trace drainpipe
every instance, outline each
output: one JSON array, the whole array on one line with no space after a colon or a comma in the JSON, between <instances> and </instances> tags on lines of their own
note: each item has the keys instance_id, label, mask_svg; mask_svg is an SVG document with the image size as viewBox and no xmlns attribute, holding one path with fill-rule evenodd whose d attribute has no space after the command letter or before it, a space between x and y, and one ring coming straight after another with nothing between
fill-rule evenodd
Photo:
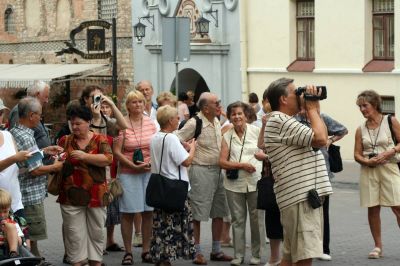
<instances>
[{"instance_id":1,"label":"drainpipe","mask_svg":"<svg viewBox=\"0 0 400 266\"><path fill-rule=\"evenodd\" d=\"M248 76L247 72L248 64L248 51L247 28L247 1L239 1L239 9L240 31L240 44L241 68L240 66L241 72L241 78L242 98L245 102L246 101L249 93L248 82Z\"/></svg>"}]
</instances>

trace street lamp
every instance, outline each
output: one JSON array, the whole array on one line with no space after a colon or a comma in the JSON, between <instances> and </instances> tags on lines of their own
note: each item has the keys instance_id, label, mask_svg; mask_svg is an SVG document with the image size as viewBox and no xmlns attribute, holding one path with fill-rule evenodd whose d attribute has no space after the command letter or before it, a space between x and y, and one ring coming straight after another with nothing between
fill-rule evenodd
<instances>
[{"instance_id":1,"label":"street lamp","mask_svg":"<svg viewBox=\"0 0 400 266\"><path fill-rule=\"evenodd\" d=\"M148 23L151 24L153 32L154 30L154 15L149 16L139 17L139 22L133 26L134 32L134 37L136 37L139 42L145 37L145 31L146 25L145 25L140 21L143 19L147 20Z\"/></svg>"},{"instance_id":2,"label":"street lamp","mask_svg":"<svg viewBox=\"0 0 400 266\"><path fill-rule=\"evenodd\" d=\"M210 21L202 16L195 22L196 28L196 32L202 36L200 37L205 37L203 36L209 33L209 25ZM211 9L210 11L205 11L205 13L210 14L210 16L214 19L215 23L215 27L218 27L218 9L214 10Z\"/></svg>"},{"instance_id":3,"label":"street lamp","mask_svg":"<svg viewBox=\"0 0 400 266\"><path fill-rule=\"evenodd\" d=\"M138 41L141 41L144 36L145 38L145 31L146 25L144 25L144 24L140 22L133 26L134 30L134 38L135 36Z\"/></svg>"},{"instance_id":4,"label":"street lamp","mask_svg":"<svg viewBox=\"0 0 400 266\"><path fill-rule=\"evenodd\" d=\"M208 34L209 30L209 25L210 21L202 16L195 22L196 30L196 32L202 37L204 37L204 35Z\"/></svg>"}]
</instances>

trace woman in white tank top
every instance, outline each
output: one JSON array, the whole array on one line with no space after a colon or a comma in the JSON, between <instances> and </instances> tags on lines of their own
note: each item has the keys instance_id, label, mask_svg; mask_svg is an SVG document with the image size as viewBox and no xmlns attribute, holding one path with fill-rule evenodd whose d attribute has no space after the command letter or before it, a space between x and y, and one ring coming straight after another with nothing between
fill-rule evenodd
<instances>
[{"instance_id":1,"label":"woman in white tank top","mask_svg":"<svg viewBox=\"0 0 400 266\"><path fill-rule=\"evenodd\" d=\"M381 206L390 207L395 215L400 227L400 172L397 164L400 150L400 125L396 118L387 116L382 114L381 106L381 99L378 93L370 89L359 94L356 102L366 120L356 131L356 136L354 154L354 158L361 165L360 186L360 195L361 207L368 207L368 217L371 233L373 237L375 246L368 255L368 258L375 259L382 257L382 248L381 229L380 212ZM395 142L392 136L388 118L391 121L394 134Z\"/></svg>"},{"instance_id":2,"label":"woman in white tank top","mask_svg":"<svg viewBox=\"0 0 400 266\"><path fill-rule=\"evenodd\" d=\"M12 206L13 213L23 208L19 183L18 176L18 172L19 170L15 162L24 161L29 157L29 152L26 151L16 152L16 149L12 135L7 131L0 131L0 187L6 189L11 194L12 198Z\"/></svg>"}]
</instances>

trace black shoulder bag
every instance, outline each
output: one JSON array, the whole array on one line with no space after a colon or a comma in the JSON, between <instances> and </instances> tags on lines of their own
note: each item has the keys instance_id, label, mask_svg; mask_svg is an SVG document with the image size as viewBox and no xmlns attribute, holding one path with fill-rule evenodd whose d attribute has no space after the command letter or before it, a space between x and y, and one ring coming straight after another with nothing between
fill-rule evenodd
<instances>
[{"instance_id":1,"label":"black shoulder bag","mask_svg":"<svg viewBox=\"0 0 400 266\"><path fill-rule=\"evenodd\" d=\"M340 151L340 146L335 145L331 144L328 148L329 159L330 171L334 173L337 173L342 171L343 169L343 165L341 156Z\"/></svg>"},{"instance_id":2,"label":"black shoulder bag","mask_svg":"<svg viewBox=\"0 0 400 266\"><path fill-rule=\"evenodd\" d=\"M157 208L170 213L175 212L179 212L183 211L188 192L188 182L181 180L180 165L178 168L179 176L179 180L174 180L167 177L161 174L162 161L163 155L164 145L165 139L168 134L166 134L163 139L161 157L160 165L159 169L159 173L152 173L150 177L149 182L146 189L146 204L152 207Z\"/></svg>"},{"instance_id":3,"label":"black shoulder bag","mask_svg":"<svg viewBox=\"0 0 400 266\"><path fill-rule=\"evenodd\" d=\"M398 142L397 141L393 128L391 118L392 115L390 113L388 116L388 123L391 134L392 139L394 143L394 146L396 146ZM397 163L399 170L400 168L400 162Z\"/></svg>"}]
</instances>

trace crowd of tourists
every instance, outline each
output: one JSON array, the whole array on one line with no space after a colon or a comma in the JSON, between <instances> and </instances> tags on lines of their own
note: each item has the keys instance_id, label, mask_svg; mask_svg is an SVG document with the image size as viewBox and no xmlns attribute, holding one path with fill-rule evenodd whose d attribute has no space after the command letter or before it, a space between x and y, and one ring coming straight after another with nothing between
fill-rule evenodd
<instances>
[{"instance_id":1,"label":"crowd of tourists","mask_svg":"<svg viewBox=\"0 0 400 266\"><path fill-rule=\"evenodd\" d=\"M109 252L121 252L121 265L133 265L135 260L158 265L169 265L178 259L192 260L196 265L207 265L207 259L238 265L244 264L246 248L246 220L249 215L251 244L250 265L259 265L263 238L259 221L260 210L264 210L266 235L270 246L270 256L265 266L312 265L312 259L331 260L330 243L329 201L332 190L331 181L337 161L332 161L330 149L349 132L345 126L320 111L319 100L322 89L309 85L298 91L292 79L282 78L271 83L263 94L261 104L256 93L250 93L248 103L237 101L229 104L225 110L216 94L207 91L197 96L195 104L193 91L181 92L178 97L167 91L155 96L151 82L142 80L126 95L121 111L99 86L87 86L82 92L80 98L69 102L66 107L66 122L55 135L53 144L42 117L42 108L48 103L50 86L39 80L26 90L27 95L10 111L0 99L0 171L0 239L1 259L31 255L41 258L38 242L47 238L45 200L48 193L57 194L63 222L61 226L65 251L63 262L74 265L103 265L103 256ZM382 114L381 98L375 91L367 90L358 95L356 102L366 120L356 131L354 158L361 166L360 191L361 206L368 208L368 218L374 245L367 258L379 259L382 255L380 212L381 206L391 207L400 226L400 172L397 164L400 160L400 125L395 117ZM208 257L202 249L201 231L208 230L200 225L211 218L212 248ZM114 238L114 227L120 223L123 245L118 244ZM232 258L223 252L221 246L232 246L234 253ZM141 247L141 258L134 258L133 247ZM159 194L160 201L154 195L156 189L166 192ZM167 191L168 186L176 186L173 193ZM166 206L175 199L176 206ZM229 233L230 226L232 230L233 242ZM51 264L42 259L42 265Z\"/></svg>"}]
</instances>

